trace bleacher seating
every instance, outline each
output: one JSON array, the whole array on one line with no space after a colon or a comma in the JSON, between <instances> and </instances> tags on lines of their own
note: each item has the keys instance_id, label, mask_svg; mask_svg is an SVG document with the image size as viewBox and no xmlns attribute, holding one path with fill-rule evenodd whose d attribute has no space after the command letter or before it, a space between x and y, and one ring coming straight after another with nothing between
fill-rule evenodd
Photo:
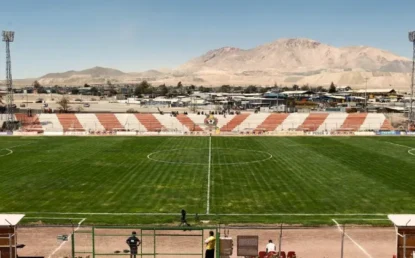
<instances>
[{"instance_id":1,"label":"bleacher seating","mask_svg":"<svg viewBox=\"0 0 415 258\"><path fill-rule=\"evenodd\" d=\"M29 117L25 114L16 114L16 120L22 121L23 129L41 130L50 131L108 131L125 130L145 132L150 131L156 132L164 131L188 132L192 131L199 132L206 131L213 128L204 124L206 115L188 114L189 115L181 114L177 115L163 114L87 114L83 113L71 114L49 114L45 113ZM217 122L216 126L225 132L254 132L258 133L268 131L314 131L318 132L349 131L386 130L393 130L391 123L383 114L361 113L348 114L346 113L293 113L289 114L249 113L242 113L238 115L214 115Z\"/></svg>"}]
</instances>

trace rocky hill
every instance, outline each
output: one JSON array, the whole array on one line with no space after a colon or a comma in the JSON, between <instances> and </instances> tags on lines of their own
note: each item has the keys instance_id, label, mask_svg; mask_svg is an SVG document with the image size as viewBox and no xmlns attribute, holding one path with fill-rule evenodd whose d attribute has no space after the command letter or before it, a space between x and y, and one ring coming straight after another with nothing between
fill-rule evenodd
<instances>
[{"instance_id":1,"label":"rocky hill","mask_svg":"<svg viewBox=\"0 0 415 258\"><path fill-rule=\"evenodd\" d=\"M109 68L97 67L81 71L72 71L48 74L38 79L42 85L75 85L104 83L108 80L114 83L134 83L146 80L156 84L162 83L175 84L180 81L185 84L206 85L221 85L225 84L234 85L272 85L276 83L280 85L305 84L327 86L332 82L338 85L347 85L357 88L364 87L366 77L370 88L387 88L391 87L403 90L409 89L410 82L411 60L380 49L364 46L343 47L339 48L308 39L281 39L250 49L242 49L234 47L225 47L210 51L189 61L173 70L161 71L153 70L137 73L125 73L121 71Z\"/></svg>"}]
</instances>

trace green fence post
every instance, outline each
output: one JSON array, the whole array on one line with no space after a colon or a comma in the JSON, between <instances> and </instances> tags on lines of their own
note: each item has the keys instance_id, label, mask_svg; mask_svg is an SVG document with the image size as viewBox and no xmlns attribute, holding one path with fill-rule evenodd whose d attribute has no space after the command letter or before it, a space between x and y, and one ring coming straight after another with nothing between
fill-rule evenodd
<instances>
[{"instance_id":1,"label":"green fence post","mask_svg":"<svg viewBox=\"0 0 415 258\"><path fill-rule=\"evenodd\" d=\"M95 258L95 228L93 225L92 230L92 257Z\"/></svg>"},{"instance_id":2,"label":"green fence post","mask_svg":"<svg viewBox=\"0 0 415 258\"><path fill-rule=\"evenodd\" d=\"M75 256L75 233L72 233L71 237L72 245L72 258L76 257Z\"/></svg>"}]
</instances>

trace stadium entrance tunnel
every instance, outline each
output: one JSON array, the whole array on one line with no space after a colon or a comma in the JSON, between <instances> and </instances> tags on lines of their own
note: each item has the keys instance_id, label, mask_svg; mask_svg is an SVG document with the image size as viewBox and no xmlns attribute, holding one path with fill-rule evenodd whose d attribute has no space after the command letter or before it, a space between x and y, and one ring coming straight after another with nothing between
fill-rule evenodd
<instances>
[{"instance_id":1,"label":"stadium entrance tunnel","mask_svg":"<svg viewBox=\"0 0 415 258\"><path fill-rule=\"evenodd\" d=\"M262 162L269 160L273 157L270 153L262 151L244 149L222 148L214 148L210 149L206 148L184 148L180 149L173 149L157 151L149 154L147 158L153 161L172 164L187 165L212 165L216 166L225 165L238 165Z\"/></svg>"}]
</instances>

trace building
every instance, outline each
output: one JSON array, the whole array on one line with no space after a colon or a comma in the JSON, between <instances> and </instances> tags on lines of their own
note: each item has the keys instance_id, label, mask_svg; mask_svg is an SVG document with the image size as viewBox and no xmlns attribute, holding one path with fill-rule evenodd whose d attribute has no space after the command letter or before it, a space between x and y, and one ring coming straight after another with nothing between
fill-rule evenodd
<instances>
[{"instance_id":1,"label":"building","mask_svg":"<svg viewBox=\"0 0 415 258\"><path fill-rule=\"evenodd\" d=\"M25 215L23 214L0 214L0 258L17 258L17 250L18 246L17 241L17 225Z\"/></svg>"},{"instance_id":2,"label":"building","mask_svg":"<svg viewBox=\"0 0 415 258\"><path fill-rule=\"evenodd\" d=\"M363 97L366 95L369 98L383 97L387 97L396 96L397 94L395 90L393 89L362 89L358 90L354 90L350 92L352 96L356 96Z\"/></svg>"}]
</instances>

